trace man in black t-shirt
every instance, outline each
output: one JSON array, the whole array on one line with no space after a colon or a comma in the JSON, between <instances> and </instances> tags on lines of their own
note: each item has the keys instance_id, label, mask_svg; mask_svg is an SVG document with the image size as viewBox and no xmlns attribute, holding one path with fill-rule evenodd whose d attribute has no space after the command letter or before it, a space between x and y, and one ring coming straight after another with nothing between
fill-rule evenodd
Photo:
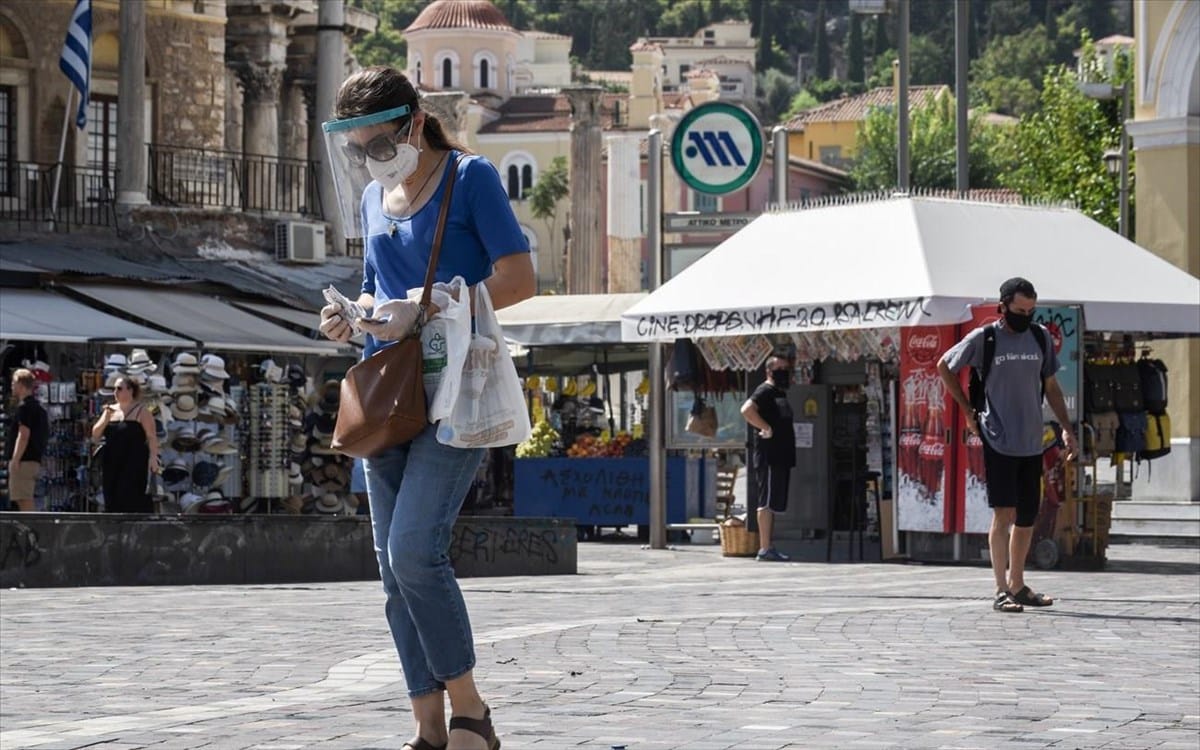
<instances>
[{"instance_id":1,"label":"man in black t-shirt","mask_svg":"<svg viewBox=\"0 0 1200 750\"><path fill-rule=\"evenodd\" d=\"M34 498L36 481L49 435L49 423L46 411L35 398L36 379L30 370L22 368L14 371L12 378L12 393L18 405L12 417L9 432L11 438L8 462L10 500L22 511L35 511Z\"/></svg>"},{"instance_id":2,"label":"man in black t-shirt","mask_svg":"<svg viewBox=\"0 0 1200 750\"><path fill-rule=\"evenodd\" d=\"M748 423L756 429L753 440L752 463L757 485L757 517L760 543L756 559L762 561L786 561L790 558L774 548L772 538L774 514L787 509L790 473L796 462L793 414L787 395L792 373L790 363L781 356L771 356L766 363L768 380L759 386L741 408L741 413Z\"/></svg>"}]
</instances>

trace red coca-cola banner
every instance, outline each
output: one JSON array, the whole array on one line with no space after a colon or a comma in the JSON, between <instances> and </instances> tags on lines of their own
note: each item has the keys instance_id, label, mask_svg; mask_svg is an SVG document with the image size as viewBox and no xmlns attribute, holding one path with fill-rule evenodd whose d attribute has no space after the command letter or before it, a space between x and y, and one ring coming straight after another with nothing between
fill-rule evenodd
<instances>
[{"instance_id":1,"label":"red coca-cola banner","mask_svg":"<svg viewBox=\"0 0 1200 750\"><path fill-rule=\"evenodd\" d=\"M942 354L957 341L957 326L905 328L901 330L901 343L898 423L898 529L908 531L949 532L956 528L956 488L952 481L955 458L950 430L958 418L957 410L937 372L936 365Z\"/></svg>"},{"instance_id":2,"label":"red coca-cola banner","mask_svg":"<svg viewBox=\"0 0 1200 750\"><path fill-rule=\"evenodd\" d=\"M959 461L960 470L956 472L956 504L962 508L956 514L958 521L956 531L971 533L988 533L993 513L987 503L987 488L982 441L968 430L966 421L968 416L960 413L955 421L955 442L959 454L964 459ZM965 336L977 327L997 321L1001 317L995 304L972 307L972 320L960 326L961 337ZM965 393L969 394L969 383L972 370L968 367L958 373Z\"/></svg>"}]
</instances>

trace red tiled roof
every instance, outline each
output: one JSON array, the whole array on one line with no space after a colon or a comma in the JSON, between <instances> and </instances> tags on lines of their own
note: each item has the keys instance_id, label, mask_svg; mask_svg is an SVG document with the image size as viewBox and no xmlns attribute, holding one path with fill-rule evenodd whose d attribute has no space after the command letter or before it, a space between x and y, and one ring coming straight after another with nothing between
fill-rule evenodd
<instances>
[{"instance_id":1,"label":"red tiled roof","mask_svg":"<svg viewBox=\"0 0 1200 750\"><path fill-rule=\"evenodd\" d=\"M436 0L423 9L410 26L405 29L406 33L429 29L455 29L462 28L515 31L502 12L489 0Z\"/></svg>"},{"instance_id":2,"label":"red tiled roof","mask_svg":"<svg viewBox=\"0 0 1200 750\"><path fill-rule=\"evenodd\" d=\"M883 106L894 106L897 95L892 87L880 87L856 96L840 98L799 113L783 124L787 130L800 131L805 123L816 122L859 122L865 120L871 108ZM910 86L909 91L910 109L927 105L943 93L949 93L949 88L943 84L931 86Z\"/></svg>"},{"instance_id":3,"label":"red tiled roof","mask_svg":"<svg viewBox=\"0 0 1200 750\"><path fill-rule=\"evenodd\" d=\"M499 107L500 118L485 125L479 131L480 135L503 133L536 132L566 132L570 130L571 119L569 99L565 94L550 95L525 95L512 97ZM614 117L618 101L625 120L628 120L626 97L620 94L601 94L602 129L609 130L615 128Z\"/></svg>"}]
</instances>

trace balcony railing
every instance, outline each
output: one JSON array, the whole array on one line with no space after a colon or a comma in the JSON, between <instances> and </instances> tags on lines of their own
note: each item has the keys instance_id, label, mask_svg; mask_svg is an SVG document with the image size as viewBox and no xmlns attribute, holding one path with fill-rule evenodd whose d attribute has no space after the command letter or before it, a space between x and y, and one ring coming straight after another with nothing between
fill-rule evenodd
<instances>
[{"instance_id":1,"label":"balcony railing","mask_svg":"<svg viewBox=\"0 0 1200 750\"><path fill-rule=\"evenodd\" d=\"M323 218L317 186L317 163L309 160L270 157L204 149L151 145L149 149L149 190L151 202L167 205L233 209L262 213L294 214L312 218Z\"/></svg>"},{"instance_id":2,"label":"balcony railing","mask_svg":"<svg viewBox=\"0 0 1200 750\"><path fill-rule=\"evenodd\" d=\"M318 163L306 160L276 158L211 150L149 145L147 194L151 204L160 206L236 210L255 213L299 216L315 219L324 218L317 187ZM63 229L74 225L115 226L115 170L63 164L56 211L53 206L56 165L52 163L0 161L0 220L39 225L52 219Z\"/></svg>"}]
</instances>

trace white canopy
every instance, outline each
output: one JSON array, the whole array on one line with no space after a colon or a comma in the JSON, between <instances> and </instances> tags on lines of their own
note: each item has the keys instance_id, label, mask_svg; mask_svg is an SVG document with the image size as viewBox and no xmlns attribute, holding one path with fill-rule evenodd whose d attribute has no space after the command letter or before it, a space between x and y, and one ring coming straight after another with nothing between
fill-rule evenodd
<instances>
[{"instance_id":1,"label":"white canopy","mask_svg":"<svg viewBox=\"0 0 1200 750\"><path fill-rule=\"evenodd\" d=\"M1200 334L1200 280L1072 209L995 204L932 198L898 198L770 214L759 217L622 315L622 336L627 342L782 332L957 323L969 319L969 306L997 298L1000 282L1015 275L1030 279L1038 290L1040 304L1082 304L1088 330Z\"/></svg>"},{"instance_id":2,"label":"white canopy","mask_svg":"<svg viewBox=\"0 0 1200 750\"><path fill-rule=\"evenodd\" d=\"M527 346L545 346L611 344L621 344L621 314L648 295L644 292L630 293L561 295L539 295L497 311L497 318L501 325L506 339Z\"/></svg>"}]
</instances>

